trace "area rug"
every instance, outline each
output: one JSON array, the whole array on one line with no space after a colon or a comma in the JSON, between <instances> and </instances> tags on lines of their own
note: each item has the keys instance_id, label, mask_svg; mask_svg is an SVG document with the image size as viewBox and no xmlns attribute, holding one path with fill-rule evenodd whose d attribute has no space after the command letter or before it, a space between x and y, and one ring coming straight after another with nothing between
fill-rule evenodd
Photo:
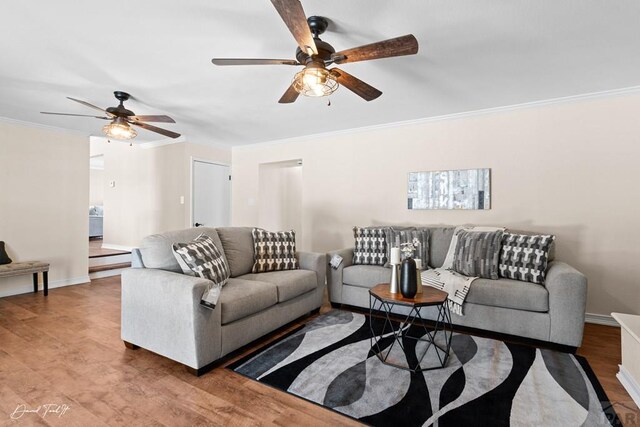
<instances>
[{"instance_id":1,"label":"area rug","mask_svg":"<svg viewBox=\"0 0 640 427\"><path fill-rule=\"evenodd\" d=\"M377 426L400 425L472 426L477 425L506 426L586 426L621 425L601 386L584 358L570 354L457 333L453 333L449 360L444 368L414 373L383 364L373 352L370 337L369 317L361 314L335 310L310 321L302 328L228 366L233 371L265 384L300 397L368 424ZM391 347L393 352L403 352L407 361L416 360L415 347L409 340L404 346ZM381 348L392 345L392 336L380 339ZM374 330L380 330L382 319L374 318ZM394 322L393 328L408 328L405 324Z\"/></svg>"}]
</instances>

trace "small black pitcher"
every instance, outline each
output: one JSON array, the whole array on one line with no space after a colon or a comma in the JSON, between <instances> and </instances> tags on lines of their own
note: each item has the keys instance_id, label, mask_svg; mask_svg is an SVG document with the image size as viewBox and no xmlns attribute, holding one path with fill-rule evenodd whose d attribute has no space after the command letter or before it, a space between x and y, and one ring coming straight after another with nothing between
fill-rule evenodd
<instances>
[{"instance_id":1,"label":"small black pitcher","mask_svg":"<svg viewBox=\"0 0 640 427\"><path fill-rule=\"evenodd\" d=\"M417 291L417 274L416 263L412 258L408 258L403 260L401 268L401 278L400 291L403 297L408 298L412 298L416 295Z\"/></svg>"}]
</instances>

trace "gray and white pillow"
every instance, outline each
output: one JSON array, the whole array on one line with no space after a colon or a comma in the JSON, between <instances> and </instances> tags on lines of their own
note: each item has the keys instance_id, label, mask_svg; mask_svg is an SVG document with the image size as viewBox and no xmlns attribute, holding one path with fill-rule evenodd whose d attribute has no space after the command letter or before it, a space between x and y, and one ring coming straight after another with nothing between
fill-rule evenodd
<instances>
[{"instance_id":1,"label":"gray and white pillow","mask_svg":"<svg viewBox=\"0 0 640 427\"><path fill-rule=\"evenodd\" d=\"M387 244L385 228L364 228L355 226L353 229L355 242L353 261L353 265L375 265L384 266L387 261Z\"/></svg>"},{"instance_id":2,"label":"gray and white pillow","mask_svg":"<svg viewBox=\"0 0 640 427\"><path fill-rule=\"evenodd\" d=\"M230 275L230 269L223 254L216 246L211 238L205 234L201 234L197 238L190 242L186 243L173 243L172 248L174 254L184 272L186 267L186 273L212 281L212 283L203 294L200 304L212 309L216 306L222 286L225 285Z\"/></svg>"},{"instance_id":3,"label":"gray and white pillow","mask_svg":"<svg viewBox=\"0 0 640 427\"><path fill-rule=\"evenodd\" d=\"M387 250L387 261L384 266L386 267L390 267L390 252L392 247L401 248L401 243L411 243L415 237L420 242L419 246L414 249L413 258L421 260L422 268L427 270L429 263L429 230L424 228L417 229L417 228L400 229L392 227L390 227L385 230L386 234Z\"/></svg>"},{"instance_id":4,"label":"gray and white pillow","mask_svg":"<svg viewBox=\"0 0 640 427\"><path fill-rule=\"evenodd\" d=\"M252 273L257 273L273 271L290 270L298 269L299 265L296 256L295 230L285 231L271 232L258 228L253 228L252 234L254 245L254 264L252 268Z\"/></svg>"},{"instance_id":5,"label":"gray and white pillow","mask_svg":"<svg viewBox=\"0 0 640 427\"><path fill-rule=\"evenodd\" d=\"M540 284L544 284L552 244L555 239L555 235L529 235L508 233L504 233L499 268L501 277Z\"/></svg>"},{"instance_id":6,"label":"gray and white pillow","mask_svg":"<svg viewBox=\"0 0 640 427\"><path fill-rule=\"evenodd\" d=\"M499 270L503 230L491 232L475 232L463 231L458 234L458 241L456 246L453 265L453 269L457 272L466 276L486 278L495 280L499 279Z\"/></svg>"}]
</instances>

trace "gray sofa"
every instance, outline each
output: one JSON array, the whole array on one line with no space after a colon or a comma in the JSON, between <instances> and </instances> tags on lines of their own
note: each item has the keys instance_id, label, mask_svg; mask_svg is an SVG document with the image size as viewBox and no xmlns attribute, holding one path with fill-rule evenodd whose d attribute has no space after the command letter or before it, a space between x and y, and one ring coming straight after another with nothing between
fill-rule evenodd
<instances>
[{"instance_id":1,"label":"gray sofa","mask_svg":"<svg viewBox=\"0 0 640 427\"><path fill-rule=\"evenodd\" d=\"M209 369L216 360L270 332L321 307L325 284L326 254L298 252L300 270L294 270L251 274L254 256L251 228L245 227L207 228L203 227L152 235L143 239L139 248L132 251L133 267L122 272L122 310L121 336L128 348L141 347L186 365L190 372L199 375ZM172 244L176 242L189 242L201 233L206 233L223 252L230 266L231 277L223 288L216 308L212 310L200 305L201 296L210 282L204 279L183 274L172 252Z\"/></svg>"},{"instance_id":2,"label":"gray sofa","mask_svg":"<svg viewBox=\"0 0 640 427\"><path fill-rule=\"evenodd\" d=\"M476 279L471 286L464 307L464 316L452 315L453 324L457 325L549 342L575 348L580 346L583 334L587 288L587 279L582 273L565 263L554 260L554 252L552 248L545 284L541 285L502 278L498 280ZM344 260L338 269L327 268L327 277L329 297L333 306L346 305L369 308L369 289L377 284L390 281L390 269L380 266L352 265L353 247L328 253L329 258L335 254L342 256ZM430 244L429 249L430 267L435 268L442 266L452 238L455 227L424 227L430 230ZM436 310L432 308L426 310L426 318L435 319ZM398 307L398 313L406 313L406 308Z\"/></svg>"}]
</instances>

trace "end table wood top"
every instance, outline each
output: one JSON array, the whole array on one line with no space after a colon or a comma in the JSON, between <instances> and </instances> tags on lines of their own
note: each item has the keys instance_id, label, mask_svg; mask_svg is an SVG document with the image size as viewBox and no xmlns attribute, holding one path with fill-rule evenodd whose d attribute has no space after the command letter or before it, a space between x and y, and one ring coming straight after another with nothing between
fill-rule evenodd
<instances>
[{"instance_id":1,"label":"end table wood top","mask_svg":"<svg viewBox=\"0 0 640 427\"><path fill-rule=\"evenodd\" d=\"M403 305L418 306L438 305L444 303L447 299L448 293L429 286L423 286L423 292L420 294L416 294L414 298L404 298L401 293L391 293L389 283L383 283L377 285L370 289L369 293L378 299Z\"/></svg>"}]
</instances>

